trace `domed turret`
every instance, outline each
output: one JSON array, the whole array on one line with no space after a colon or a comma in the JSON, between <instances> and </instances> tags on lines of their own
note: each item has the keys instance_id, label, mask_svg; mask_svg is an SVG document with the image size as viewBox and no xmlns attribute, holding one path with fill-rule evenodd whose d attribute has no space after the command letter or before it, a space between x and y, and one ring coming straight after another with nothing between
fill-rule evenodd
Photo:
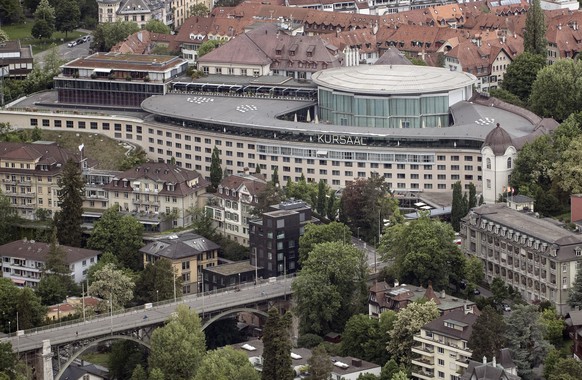
<instances>
[{"instance_id":1,"label":"domed turret","mask_svg":"<svg viewBox=\"0 0 582 380\"><path fill-rule=\"evenodd\" d=\"M514 145L511 136L501 127L499 123L497 123L497 126L487 135L483 144L483 147L489 146L496 157L497 156L504 155L508 147L512 146Z\"/></svg>"}]
</instances>

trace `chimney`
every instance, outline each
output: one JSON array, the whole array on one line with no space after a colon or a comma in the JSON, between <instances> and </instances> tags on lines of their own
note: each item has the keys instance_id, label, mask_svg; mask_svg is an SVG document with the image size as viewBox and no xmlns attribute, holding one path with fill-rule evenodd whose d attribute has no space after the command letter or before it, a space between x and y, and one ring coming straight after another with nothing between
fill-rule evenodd
<instances>
[{"instance_id":1,"label":"chimney","mask_svg":"<svg viewBox=\"0 0 582 380\"><path fill-rule=\"evenodd\" d=\"M398 287L399 285L399 283L397 279L395 279L394 282L394 287Z\"/></svg>"},{"instance_id":2,"label":"chimney","mask_svg":"<svg viewBox=\"0 0 582 380\"><path fill-rule=\"evenodd\" d=\"M142 33L140 30L137 34L137 37L140 42L143 42L143 38Z\"/></svg>"},{"instance_id":3,"label":"chimney","mask_svg":"<svg viewBox=\"0 0 582 380\"><path fill-rule=\"evenodd\" d=\"M440 298L444 299L446 296L445 290L442 290L440 296Z\"/></svg>"},{"instance_id":4,"label":"chimney","mask_svg":"<svg viewBox=\"0 0 582 380\"><path fill-rule=\"evenodd\" d=\"M483 364L487 365L485 364L487 364L487 360L486 356L483 356Z\"/></svg>"},{"instance_id":5,"label":"chimney","mask_svg":"<svg viewBox=\"0 0 582 380\"><path fill-rule=\"evenodd\" d=\"M493 356L492 363L493 367L497 367L496 358L497 357Z\"/></svg>"},{"instance_id":6,"label":"chimney","mask_svg":"<svg viewBox=\"0 0 582 380\"><path fill-rule=\"evenodd\" d=\"M360 359L352 358L352 365L355 367L361 367L362 365L362 360Z\"/></svg>"}]
</instances>

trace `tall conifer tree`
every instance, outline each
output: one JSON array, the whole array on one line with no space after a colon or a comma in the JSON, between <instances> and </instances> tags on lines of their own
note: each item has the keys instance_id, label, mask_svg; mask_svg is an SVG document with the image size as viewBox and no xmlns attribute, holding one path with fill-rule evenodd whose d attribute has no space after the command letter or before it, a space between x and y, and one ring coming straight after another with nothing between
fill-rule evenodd
<instances>
[{"instance_id":1,"label":"tall conifer tree","mask_svg":"<svg viewBox=\"0 0 582 380\"><path fill-rule=\"evenodd\" d=\"M67 246L81 247L82 231L81 226L82 222L83 204L83 199L85 184L81 174L80 164L69 158L63 169L62 175L58 181L59 190L58 195L58 199L61 209L55 216L55 225L57 229L57 238L60 243Z\"/></svg>"},{"instance_id":2,"label":"tall conifer tree","mask_svg":"<svg viewBox=\"0 0 582 380\"><path fill-rule=\"evenodd\" d=\"M533 0L528 10L526 19L524 35L524 51L539 55L545 56L547 51L546 28L544 13L541 7L540 0Z\"/></svg>"}]
</instances>

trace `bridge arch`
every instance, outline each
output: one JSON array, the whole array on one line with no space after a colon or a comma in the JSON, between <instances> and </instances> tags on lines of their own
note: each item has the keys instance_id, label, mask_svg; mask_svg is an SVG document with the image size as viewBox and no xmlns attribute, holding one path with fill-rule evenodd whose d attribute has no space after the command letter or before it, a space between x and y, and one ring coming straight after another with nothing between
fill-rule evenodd
<instances>
[{"instance_id":1,"label":"bridge arch","mask_svg":"<svg viewBox=\"0 0 582 380\"><path fill-rule=\"evenodd\" d=\"M225 317L243 312L246 312L261 316L268 317L268 313L260 310L249 308L237 308L225 311L209 319L202 327L202 332L209 326L216 321Z\"/></svg>"},{"instance_id":2,"label":"bridge arch","mask_svg":"<svg viewBox=\"0 0 582 380\"><path fill-rule=\"evenodd\" d=\"M65 370L69 367L71 363L75 360L88 349L98 345L103 342L114 340L126 340L135 342L145 347L149 350L151 350L151 345L141 340L131 336L121 335L113 335L111 336L107 336L93 341L88 345L84 347L71 356L60 370L55 377L55 380L60 380Z\"/></svg>"}]
</instances>

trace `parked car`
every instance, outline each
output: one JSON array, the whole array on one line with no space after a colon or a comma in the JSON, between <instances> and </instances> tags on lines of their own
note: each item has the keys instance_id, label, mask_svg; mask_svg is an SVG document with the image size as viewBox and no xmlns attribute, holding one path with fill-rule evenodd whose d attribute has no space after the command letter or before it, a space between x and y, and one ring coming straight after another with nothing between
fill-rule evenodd
<instances>
[{"instance_id":1,"label":"parked car","mask_svg":"<svg viewBox=\"0 0 582 380\"><path fill-rule=\"evenodd\" d=\"M68 43L68 47L73 47L77 45L77 41L70 41L72 42Z\"/></svg>"},{"instance_id":2,"label":"parked car","mask_svg":"<svg viewBox=\"0 0 582 380\"><path fill-rule=\"evenodd\" d=\"M473 294L476 295L480 295L481 293L479 289L477 287L475 290L474 288Z\"/></svg>"},{"instance_id":3,"label":"parked car","mask_svg":"<svg viewBox=\"0 0 582 380\"><path fill-rule=\"evenodd\" d=\"M80 38L76 40L76 44L79 45L85 42L86 41L82 38Z\"/></svg>"},{"instance_id":4,"label":"parked car","mask_svg":"<svg viewBox=\"0 0 582 380\"><path fill-rule=\"evenodd\" d=\"M86 42L90 41L91 36L89 35L82 37L82 39L85 43Z\"/></svg>"},{"instance_id":5,"label":"parked car","mask_svg":"<svg viewBox=\"0 0 582 380\"><path fill-rule=\"evenodd\" d=\"M506 304L504 304L502 305L503 311L508 312L512 311L511 310L511 309L510 305Z\"/></svg>"}]
</instances>

